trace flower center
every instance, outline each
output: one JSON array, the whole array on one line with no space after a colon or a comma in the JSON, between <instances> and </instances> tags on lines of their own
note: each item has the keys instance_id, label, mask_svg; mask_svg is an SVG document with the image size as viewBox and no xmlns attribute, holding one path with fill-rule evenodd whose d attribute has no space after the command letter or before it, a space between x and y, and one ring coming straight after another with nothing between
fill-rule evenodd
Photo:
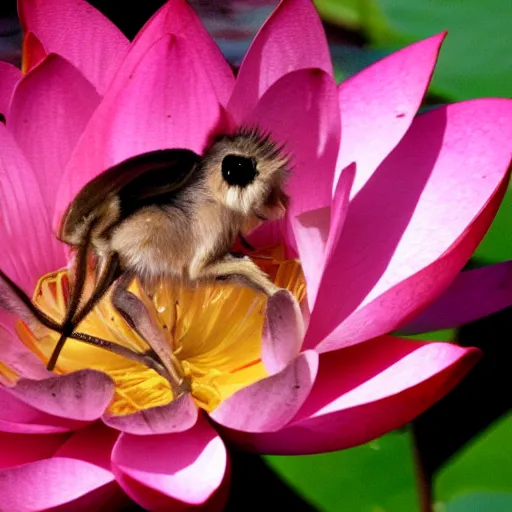
<instances>
[{"instance_id":1,"label":"flower center","mask_svg":"<svg viewBox=\"0 0 512 512\"><path fill-rule=\"evenodd\" d=\"M191 395L199 407L211 411L222 401L240 389L268 375L261 361L261 335L266 299L263 295L241 286L226 284L213 284L192 288L181 285L164 283L158 286L150 298L135 280L130 288L147 306L163 338L170 348L174 370L189 381ZM108 412L120 415L127 414L151 407L165 405L173 399L173 392L169 381L147 366L100 348L68 338L54 372L64 374L84 369L94 369L107 373L115 382L115 395ZM144 339L131 329L111 303L108 294L75 330L95 337L114 342L140 354L147 353L151 348ZM34 304L54 320L61 323L65 315L69 293L68 270L60 270L42 277L37 284L33 298ZM300 264L294 260L282 260L272 257L254 259L278 286L290 290L300 302L305 298L305 282ZM56 332L43 328L32 331L19 319L16 327L19 338L26 346L47 364L59 336ZM92 291L93 281L89 277L85 296ZM0 368L0 374L7 378L7 369Z\"/></svg>"}]
</instances>

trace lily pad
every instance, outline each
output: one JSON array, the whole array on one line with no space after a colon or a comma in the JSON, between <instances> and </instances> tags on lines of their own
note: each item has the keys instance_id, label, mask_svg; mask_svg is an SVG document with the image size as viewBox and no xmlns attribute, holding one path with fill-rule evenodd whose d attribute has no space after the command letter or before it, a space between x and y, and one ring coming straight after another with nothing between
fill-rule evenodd
<instances>
[{"instance_id":1,"label":"lily pad","mask_svg":"<svg viewBox=\"0 0 512 512\"><path fill-rule=\"evenodd\" d=\"M437 501L447 503L471 493L512 493L512 466L510 456L510 441L512 437L512 414L508 414L498 421L491 427L474 439L438 472L435 484L435 496ZM466 508L474 512L481 510L476 508ZM491 512L492 508L482 509ZM454 511L463 510L455 508ZM512 510L511 506L506 511ZM486 499L491 499L488 495Z\"/></svg>"},{"instance_id":2,"label":"lily pad","mask_svg":"<svg viewBox=\"0 0 512 512\"><path fill-rule=\"evenodd\" d=\"M472 493L456 499L446 505L446 509L445 507L446 512L510 512L512 509L512 494L508 493Z\"/></svg>"},{"instance_id":3,"label":"lily pad","mask_svg":"<svg viewBox=\"0 0 512 512\"><path fill-rule=\"evenodd\" d=\"M412 512L417 506L414 473L409 434L405 432L394 432L368 444L347 450L328 454L289 457L275 456L266 457L266 461L281 478L299 494L321 511L328 512L350 511L365 512Z\"/></svg>"}]
</instances>

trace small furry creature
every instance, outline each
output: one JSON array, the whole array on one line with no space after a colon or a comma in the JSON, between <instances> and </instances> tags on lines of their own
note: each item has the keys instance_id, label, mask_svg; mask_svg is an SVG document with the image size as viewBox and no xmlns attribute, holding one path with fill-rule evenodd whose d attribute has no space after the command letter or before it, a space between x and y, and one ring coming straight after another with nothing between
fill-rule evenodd
<instances>
[{"instance_id":1,"label":"small furry creature","mask_svg":"<svg viewBox=\"0 0 512 512\"><path fill-rule=\"evenodd\" d=\"M46 367L53 370L66 339L74 334L75 329L116 281L115 287L126 287L136 276L147 290L164 278L192 284L218 280L234 280L270 296L279 290L248 257L234 255L230 251L238 237L246 234L263 221L283 217L289 200L283 189L289 170L288 157L270 138L252 130L241 130L235 134L218 137L201 157L191 151L182 149L159 150L133 157L107 170L85 185L72 202L63 216L58 236L61 241L77 249L75 265L75 278L66 315L58 331L62 334ZM81 303L89 253L96 255L97 266L96 288L86 302ZM39 311L32 305L33 314L44 323Z\"/></svg>"}]
</instances>

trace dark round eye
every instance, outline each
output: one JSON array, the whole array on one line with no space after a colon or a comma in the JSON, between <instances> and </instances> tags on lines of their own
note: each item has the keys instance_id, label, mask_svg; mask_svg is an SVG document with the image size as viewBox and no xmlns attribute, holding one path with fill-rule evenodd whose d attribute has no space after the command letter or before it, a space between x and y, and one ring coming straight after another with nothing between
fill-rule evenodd
<instances>
[{"instance_id":1,"label":"dark round eye","mask_svg":"<svg viewBox=\"0 0 512 512\"><path fill-rule=\"evenodd\" d=\"M225 181L231 186L245 187L251 183L254 180L258 173L256 169L256 163L254 159L249 158L238 155L231 154L223 158L222 165L222 174Z\"/></svg>"}]
</instances>

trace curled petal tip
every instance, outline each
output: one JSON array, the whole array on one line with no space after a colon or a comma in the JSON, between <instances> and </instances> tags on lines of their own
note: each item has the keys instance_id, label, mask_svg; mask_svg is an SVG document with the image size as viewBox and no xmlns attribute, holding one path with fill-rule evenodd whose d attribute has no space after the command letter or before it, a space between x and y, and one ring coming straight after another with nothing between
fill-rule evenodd
<instances>
[{"instance_id":1,"label":"curled petal tip","mask_svg":"<svg viewBox=\"0 0 512 512\"><path fill-rule=\"evenodd\" d=\"M267 304L262 336L262 359L266 369L271 375L280 371L292 361L299 354L304 334L304 324L299 304L293 295L287 290L282 290L278 291L268 299Z\"/></svg>"}]
</instances>

